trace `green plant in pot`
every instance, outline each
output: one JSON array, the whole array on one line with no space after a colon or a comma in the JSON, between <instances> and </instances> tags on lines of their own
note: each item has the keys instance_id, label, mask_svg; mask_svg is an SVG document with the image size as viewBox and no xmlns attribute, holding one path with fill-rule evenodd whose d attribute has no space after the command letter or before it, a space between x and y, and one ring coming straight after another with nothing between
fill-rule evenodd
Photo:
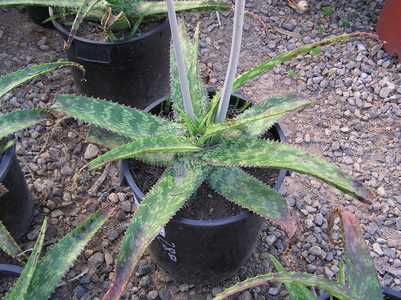
<instances>
[{"instance_id":1,"label":"green plant in pot","mask_svg":"<svg viewBox=\"0 0 401 300\"><path fill-rule=\"evenodd\" d=\"M279 64L324 45L349 39L355 35L344 35L283 54L235 78L240 50L245 1L238 0L235 7L233 40L229 64L223 89L209 101L201 82L197 64L197 38L192 42L179 33L173 2L168 0L170 26L173 39L174 53L171 66L171 92L170 99L174 110L165 118L107 101L82 96L62 95L56 96L55 110L109 131L109 135L96 137L100 143L116 147L88 164L92 170L116 160L135 159L151 164L164 166L165 170L157 182L144 197L137 209L123 239L111 287L103 299L119 299L145 250L157 236L167 237L168 244L163 244L180 262L180 253L174 246L174 241L169 241L169 232L163 232L163 227L175 221L174 216L189 200L205 182L218 194L247 211L271 220L289 229L291 221L286 201L278 192L245 171L244 167L267 169L286 169L313 176L368 204L374 195L334 165L294 147L266 139L260 138L286 113L311 105L310 101L295 96L275 97L242 111L232 112L227 119L231 94L248 82ZM190 205L197 201L206 200L196 198ZM193 253L194 258L199 253Z\"/></svg>"},{"instance_id":2,"label":"green plant in pot","mask_svg":"<svg viewBox=\"0 0 401 300\"><path fill-rule=\"evenodd\" d=\"M73 71L74 81L81 94L108 99L130 106L143 109L156 99L168 94L169 74L170 30L166 21L167 9L165 1L90 0L58 1L52 0L0 0L0 6L27 5L40 5L52 8L51 19L54 26L64 39L67 50L68 59L84 66L86 70L85 77L78 71ZM177 2L177 10L183 13L190 12L205 12L219 10L228 10L232 7L226 3L201 0L190 0Z\"/></svg>"},{"instance_id":3,"label":"green plant in pot","mask_svg":"<svg viewBox=\"0 0 401 300\"><path fill-rule=\"evenodd\" d=\"M19 238L29 227L31 222L33 205L31 196L28 190L23 174L16 158L15 140L13 138L13 134L19 131L30 127L46 120L48 114L46 110L42 109L34 109L30 110L23 110L6 113L0 115L0 201L2 208L0 211L0 219L15 238ZM2 103L2 97L13 89L34 78L63 67L80 67L74 63L66 61L58 62L32 66L0 77L0 106Z\"/></svg>"},{"instance_id":4,"label":"green plant in pot","mask_svg":"<svg viewBox=\"0 0 401 300\"><path fill-rule=\"evenodd\" d=\"M378 280L375 268L368 249L362 235L361 229L355 216L351 213L347 211L337 209L331 216L339 216L342 224L342 236L344 244L344 261L341 265L338 275L337 282L329 280L320 276L305 273L291 272L287 272L277 259L271 255L271 260L278 273L272 273L261 275L248 279L229 288L216 296L213 300L221 300L245 290L252 288L271 282L277 282L284 283L289 293L291 299L307 299L309 300L318 299L315 291L307 288L318 288L321 292L326 291L331 297L323 297L323 299L356 300L376 300L383 299L382 289ZM400 299L398 298L391 298L391 293L389 293L390 299ZM333 223L331 221L329 227L332 227Z\"/></svg>"},{"instance_id":5,"label":"green plant in pot","mask_svg":"<svg viewBox=\"0 0 401 300\"><path fill-rule=\"evenodd\" d=\"M44 240L47 226L47 218L45 218L35 245L29 258L25 264L21 274L14 265L0 265L0 275L2 278L19 277L14 286L3 299L8 300L34 300L49 299L66 273L74 263L86 245L107 220L113 211L106 209L97 212L88 217L84 223L73 230L49 250L44 257L40 258L44 244ZM11 255L12 257L17 258L22 262L25 257L23 253L4 227L0 225L0 249Z\"/></svg>"}]
</instances>

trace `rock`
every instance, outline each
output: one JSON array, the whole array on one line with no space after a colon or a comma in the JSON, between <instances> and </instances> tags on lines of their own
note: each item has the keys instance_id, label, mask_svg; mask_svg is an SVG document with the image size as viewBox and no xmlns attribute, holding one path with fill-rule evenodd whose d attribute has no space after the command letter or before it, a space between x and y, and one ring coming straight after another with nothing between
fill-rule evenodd
<instances>
[{"instance_id":1,"label":"rock","mask_svg":"<svg viewBox=\"0 0 401 300\"><path fill-rule=\"evenodd\" d=\"M252 296L250 292L248 291L244 291L246 292L241 293L238 298L238 300L252 300Z\"/></svg>"},{"instance_id":2,"label":"rock","mask_svg":"<svg viewBox=\"0 0 401 300\"><path fill-rule=\"evenodd\" d=\"M401 231L401 218L399 218L396 220L396 224L397 230Z\"/></svg>"},{"instance_id":3,"label":"rock","mask_svg":"<svg viewBox=\"0 0 401 300\"><path fill-rule=\"evenodd\" d=\"M337 141L335 141L332 143L331 150L336 151L340 149L340 143Z\"/></svg>"},{"instance_id":4,"label":"rock","mask_svg":"<svg viewBox=\"0 0 401 300\"><path fill-rule=\"evenodd\" d=\"M107 265L109 266L113 264L113 258L111 254L109 253L111 252L106 251L104 255L104 257L106 264Z\"/></svg>"},{"instance_id":5,"label":"rock","mask_svg":"<svg viewBox=\"0 0 401 300\"><path fill-rule=\"evenodd\" d=\"M214 287L212 290L212 295L215 296L223 291L223 288L219 287Z\"/></svg>"},{"instance_id":6,"label":"rock","mask_svg":"<svg viewBox=\"0 0 401 300\"><path fill-rule=\"evenodd\" d=\"M112 228L109 232L108 230L107 236L110 241L112 241L116 240L119 236L119 232L117 230L113 229Z\"/></svg>"},{"instance_id":7,"label":"rock","mask_svg":"<svg viewBox=\"0 0 401 300\"><path fill-rule=\"evenodd\" d=\"M153 290L149 292L148 291L147 297L149 300L153 300L157 299L159 295L158 292L159 291Z\"/></svg>"},{"instance_id":8,"label":"rock","mask_svg":"<svg viewBox=\"0 0 401 300\"><path fill-rule=\"evenodd\" d=\"M292 31L296 28L296 24L297 25L295 20L289 20L291 21L284 22L282 25L282 26L285 30Z\"/></svg>"},{"instance_id":9,"label":"rock","mask_svg":"<svg viewBox=\"0 0 401 300\"><path fill-rule=\"evenodd\" d=\"M114 193L110 193L112 194L109 194L108 198L111 202L115 204L116 203L118 203L120 199L118 195L119 194Z\"/></svg>"},{"instance_id":10,"label":"rock","mask_svg":"<svg viewBox=\"0 0 401 300\"><path fill-rule=\"evenodd\" d=\"M374 252L380 256L384 256L382 255L384 254L381 247L378 243L374 243L372 247L373 247Z\"/></svg>"},{"instance_id":11,"label":"rock","mask_svg":"<svg viewBox=\"0 0 401 300\"><path fill-rule=\"evenodd\" d=\"M64 215L64 213L62 211L57 209L57 210L52 211L51 213L51 217L53 218L57 218Z\"/></svg>"},{"instance_id":12,"label":"rock","mask_svg":"<svg viewBox=\"0 0 401 300\"><path fill-rule=\"evenodd\" d=\"M127 201L123 201L121 204L121 207L124 212L131 212L131 202L129 200L125 200Z\"/></svg>"},{"instance_id":13,"label":"rock","mask_svg":"<svg viewBox=\"0 0 401 300\"><path fill-rule=\"evenodd\" d=\"M347 156L344 158L344 163L348 165L352 165L353 163L353 159L351 157Z\"/></svg>"},{"instance_id":14,"label":"rock","mask_svg":"<svg viewBox=\"0 0 401 300\"><path fill-rule=\"evenodd\" d=\"M100 152L99 147L93 144L88 144L87 148L86 149L84 154L84 158L87 160L90 160L98 156Z\"/></svg>"},{"instance_id":15,"label":"rock","mask_svg":"<svg viewBox=\"0 0 401 300\"><path fill-rule=\"evenodd\" d=\"M73 174L73 170L68 166L67 165L63 166L63 167L60 172L61 172L62 175L67 176L71 176Z\"/></svg>"},{"instance_id":16,"label":"rock","mask_svg":"<svg viewBox=\"0 0 401 300\"><path fill-rule=\"evenodd\" d=\"M153 271L153 266L149 264L140 264L138 268L137 275L138 273L138 277L141 277L150 273Z\"/></svg>"},{"instance_id":17,"label":"rock","mask_svg":"<svg viewBox=\"0 0 401 300\"><path fill-rule=\"evenodd\" d=\"M272 245L277 241L277 237L274 235L268 235L266 238L266 242L270 245Z\"/></svg>"},{"instance_id":18,"label":"rock","mask_svg":"<svg viewBox=\"0 0 401 300\"><path fill-rule=\"evenodd\" d=\"M295 199L292 197L288 197L287 200L287 202L290 207L294 207L296 204L296 199Z\"/></svg>"},{"instance_id":19,"label":"rock","mask_svg":"<svg viewBox=\"0 0 401 300\"><path fill-rule=\"evenodd\" d=\"M104 261L104 256L101 252L97 252L91 256L88 260L88 263L93 266L97 266L103 263Z\"/></svg>"},{"instance_id":20,"label":"rock","mask_svg":"<svg viewBox=\"0 0 401 300\"><path fill-rule=\"evenodd\" d=\"M321 215L320 213L316 215L314 219L314 223L319 226L322 226L324 222L324 218L322 214Z\"/></svg>"},{"instance_id":21,"label":"rock","mask_svg":"<svg viewBox=\"0 0 401 300\"><path fill-rule=\"evenodd\" d=\"M271 289L270 287L268 291L269 295L275 296L279 294L280 290L280 288L278 287L272 287Z\"/></svg>"},{"instance_id":22,"label":"rock","mask_svg":"<svg viewBox=\"0 0 401 300\"><path fill-rule=\"evenodd\" d=\"M387 98L391 92L392 90L388 87L384 87L380 90L379 95L382 98Z\"/></svg>"},{"instance_id":23,"label":"rock","mask_svg":"<svg viewBox=\"0 0 401 300\"><path fill-rule=\"evenodd\" d=\"M377 193L381 196L384 197L386 196L386 192L383 186L381 186L377 189Z\"/></svg>"},{"instance_id":24,"label":"rock","mask_svg":"<svg viewBox=\"0 0 401 300\"><path fill-rule=\"evenodd\" d=\"M319 246L315 245L317 246L312 246L309 250L309 252L313 255L317 256L321 256L323 252L321 248L319 247L321 246Z\"/></svg>"}]
</instances>

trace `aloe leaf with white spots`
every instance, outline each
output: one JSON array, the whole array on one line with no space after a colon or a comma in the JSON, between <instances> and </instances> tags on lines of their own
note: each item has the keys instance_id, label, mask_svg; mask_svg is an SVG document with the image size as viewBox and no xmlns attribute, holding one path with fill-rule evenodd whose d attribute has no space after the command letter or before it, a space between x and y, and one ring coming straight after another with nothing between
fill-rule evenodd
<instances>
[{"instance_id":1,"label":"aloe leaf with white spots","mask_svg":"<svg viewBox=\"0 0 401 300\"><path fill-rule=\"evenodd\" d=\"M12 134L24 129L28 128L34 125L44 121L48 118L48 113L44 110L25 110L21 111L18 111L7 113L0 115L0 140L7 137Z\"/></svg>"},{"instance_id":2,"label":"aloe leaf with white spots","mask_svg":"<svg viewBox=\"0 0 401 300\"><path fill-rule=\"evenodd\" d=\"M235 132L239 129L245 130L243 136L252 137L261 133L267 127L269 127L277 121L277 117L280 117L292 111L301 109L302 108L311 105L311 101L295 96L289 96L285 97L273 97L260 104L256 104L251 108L243 113L237 118L233 120L229 120L222 123L213 124L208 127L202 137L202 141L213 136L225 133L225 134L230 135L230 130ZM268 126L264 127L264 122L266 122Z\"/></svg>"},{"instance_id":3,"label":"aloe leaf with white spots","mask_svg":"<svg viewBox=\"0 0 401 300\"><path fill-rule=\"evenodd\" d=\"M350 298L357 300L375 300L383 298L381 288L374 265L365 241L363 240L361 228L357 221L356 217L348 211L343 210L338 213L340 217L342 225L343 236L345 252L345 264L346 268L345 275L345 280L350 289ZM344 280L340 278L340 282Z\"/></svg>"},{"instance_id":4,"label":"aloe leaf with white spots","mask_svg":"<svg viewBox=\"0 0 401 300\"><path fill-rule=\"evenodd\" d=\"M212 171L207 180L213 190L236 204L249 210L267 219L285 220L288 216L288 209L287 202L281 194L246 172L238 168L223 168L219 167Z\"/></svg>"},{"instance_id":5,"label":"aloe leaf with white spots","mask_svg":"<svg viewBox=\"0 0 401 300\"><path fill-rule=\"evenodd\" d=\"M340 300L382 300L383 298L381 287L375 270L374 265L365 242L362 237L362 232L354 214L337 208L331 216L329 228L333 226L334 216L339 216L342 224L345 253L345 263L341 264L337 282L328 280L319 276L311 275L306 273L286 272L278 260L271 256L271 260L279 273L271 273L257 276L238 283L217 295L213 300L221 300L250 288L253 288L271 282L279 282L284 283L290 294L291 299L298 300L317 299L306 287L315 287L322 291L326 291L330 296Z\"/></svg>"},{"instance_id":6,"label":"aloe leaf with white spots","mask_svg":"<svg viewBox=\"0 0 401 300\"><path fill-rule=\"evenodd\" d=\"M9 73L0 77L0 103L1 101L1 97L15 88L39 76L41 76L55 70L65 67L72 67L79 68L83 70L83 67L76 63L67 61L58 61L60 62L49 63L38 65L21 69L15 72ZM2 6L0 1L0 7Z\"/></svg>"},{"instance_id":7,"label":"aloe leaf with white spots","mask_svg":"<svg viewBox=\"0 0 401 300\"><path fill-rule=\"evenodd\" d=\"M312 300L316 299L317 300L317 298L305 285L293 282L285 282L284 284L286 288L289 293L290 297L291 300ZM270 260L278 273L286 272L284 268L281 264L274 256L270 255L269 254Z\"/></svg>"},{"instance_id":8,"label":"aloe leaf with white spots","mask_svg":"<svg viewBox=\"0 0 401 300\"><path fill-rule=\"evenodd\" d=\"M248 83L272 70L276 67L288 61L291 61L303 55L309 54L323 46L335 45L339 43L350 41L357 38L370 38L377 39L377 36L373 34L364 32L353 32L355 33L337 35L314 43L308 44L287 52L281 53L276 56L241 74L234 80L232 94ZM213 123L214 117L216 116L220 101L221 93L217 93L213 98L210 109L206 117L204 118L203 123Z\"/></svg>"},{"instance_id":9,"label":"aloe leaf with white spots","mask_svg":"<svg viewBox=\"0 0 401 300\"><path fill-rule=\"evenodd\" d=\"M182 124L171 122L165 119L142 112L136 109L117 104L112 102L84 96L58 95L56 98L56 102L53 106L54 110L65 113L67 115L108 130L125 137L133 139L141 137L154 136L165 134L174 135L183 135L186 131Z\"/></svg>"},{"instance_id":10,"label":"aloe leaf with white spots","mask_svg":"<svg viewBox=\"0 0 401 300\"><path fill-rule=\"evenodd\" d=\"M105 210L103 211L99 211L93 214L81 225L76 228L68 234L53 247L48 252L43 258L41 258L36 267L27 293L26 299L49 299L52 294L61 280L74 263L87 244L106 221L110 217L111 211Z\"/></svg>"},{"instance_id":11,"label":"aloe leaf with white spots","mask_svg":"<svg viewBox=\"0 0 401 300\"><path fill-rule=\"evenodd\" d=\"M0 250L4 252L8 255L13 258L17 258L18 254L22 252L16 241L13 238L7 229L4 225L0 219ZM1 192L2 185L0 183L0 196L2 195Z\"/></svg>"},{"instance_id":12,"label":"aloe leaf with white spots","mask_svg":"<svg viewBox=\"0 0 401 300\"><path fill-rule=\"evenodd\" d=\"M26 6L43 6L50 7L48 6L55 7L75 8L79 8L82 4L84 0L0 0L0 7L5 7Z\"/></svg>"},{"instance_id":13,"label":"aloe leaf with white spots","mask_svg":"<svg viewBox=\"0 0 401 300\"><path fill-rule=\"evenodd\" d=\"M115 160L122 160L131 158L135 158L147 154L157 153L161 155L164 154L169 154L196 152L202 150L200 148L190 142L187 138L174 136L161 136L157 137L153 137L139 138L132 142L113 149L91 161L88 166L92 169L95 169Z\"/></svg>"},{"instance_id":14,"label":"aloe leaf with white spots","mask_svg":"<svg viewBox=\"0 0 401 300\"><path fill-rule=\"evenodd\" d=\"M27 294L33 278L36 268L38 264L44 241L46 231L47 227L47 219L45 218L42 225L39 235L31 254L29 259L27 263L24 267L23 271L12 290L7 294L5 300L28 300Z\"/></svg>"},{"instance_id":15,"label":"aloe leaf with white spots","mask_svg":"<svg viewBox=\"0 0 401 300\"><path fill-rule=\"evenodd\" d=\"M228 297L236 294L251 288L254 288L266 284L270 282L293 283L301 284L305 286L312 287L316 287L322 290L328 291L330 294L340 300L352 300L348 297L346 289L338 286L336 282L333 282L323 277L309 274L305 273L287 272L282 272L278 273L271 273L257 276L240 282L225 290L221 293L215 296L212 300L222 300Z\"/></svg>"},{"instance_id":16,"label":"aloe leaf with white spots","mask_svg":"<svg viewBox=\"0 0 401 300\"><path fill-rule=\"evenodd\" d=\"M223 166L230 167L234 166L243 167L249 166L254 167L277 168L286 169L313 176L353 196L362 201L370 203L373 198L373 194L363 187L360 183L344 173L340 168L313 155L307 153L300 149L288 145L266 140L232 140L230 141L225 141L218 145L205 150L202 155L202 159L207 163L218 166Z\"/></svg>"},{"instance_id":17,"label":"aloe leaf with white spots","mask_svg":"<svg viewBox=\"0 0 401 300\"><path fill-rule=\"evenodd\" d=\"M177 13L194 12L222 11L230 10L231 6L225 3L216 1L206 1L202 0L198 1L194 0L186 0L184 1L177 1L175 4L175 9ZM147 2L149 1L144 1L139 3L136 9L136 13L145 17L150 16L161 16L167 15L167 6L165 1L155 1Z\"/></svg>"},{"instance_id":18,"label":"aloe leaf with white spots","mask_svg":"<svg viewBox=\"0 0 401 300\"><path fill-rule=\"evenodd\" d=\"M120 135L111 132L107 130L96 127L92 127L89 131L87 138L87 142L101 146L111 149L119 147L124 145L130 143L131 140ZM175 154L171 153L145 153L136 155L136 159L152 165L162 166L166 166L174 160Z\"/></svg>"},{"instance_id":19,"label":"aloe leaf with white spots","mask_svg":"<svg viewBox=\"0 0 401 300\"><path fill-rule=\"evenodd\" d=\"M190 89L190 93L192 101L194 114L197 119L203 117L206 112L208 104L208 100L205 89L204 89L199 71L198 60L199 37L200 31L199 24L196 28L193 40L192 42L189 38L185 26L182 26L180 31L183 48L184 59L188 68L187 76ZM180 85L180 80L177 62L174 53L171 54L170 71L170 97L173 102L175 107L178 111L179 116L184 110L184 103Z\"/></svg>"},{"instance_id":20,"label":"aloe leaf with white spots","mask_svg":"<svg viewBox=\"0 0 401 300\"><path fill-rule=\"evenodd\" d=\"M160 179L152 189L145 197L136 211L128 228L124 237L116 265L115 274L110 288L103 299L107 300L120 298L143 253L151 242L157 235L161 229L176 213L196 190L204 180L208 172L209 168L196 161L176 161L172 166L168 167Z\"/></svg>"}]
</instances>

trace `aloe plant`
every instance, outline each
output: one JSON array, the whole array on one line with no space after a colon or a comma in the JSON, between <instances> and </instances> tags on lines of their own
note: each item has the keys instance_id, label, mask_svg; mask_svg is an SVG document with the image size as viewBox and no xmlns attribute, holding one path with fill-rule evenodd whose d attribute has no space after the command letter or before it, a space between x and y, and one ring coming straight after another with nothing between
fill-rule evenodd
<instances>
[{"instance_id":1,"label":"aloe plant","mask_svg":"<svg viewBox=\"0 0 401 300\"><path fill-rule=\"evenodd\" d=\"M241 167L282 168L313 176L367 203L373 199L373 195L360 184L334 165L297 148L261 138L271 126L287 113L310 106L312 102L297 96L273 97L248 109L231 119L227 119L227 113L220 109L221 97L220 91L210 101L201 83L198 65L198 33L192 41L185 32L177 33L179 27L176 20L173 1L169 0L168 11L174 47L174 52L171 58L171 91L170 100L173 104L174 116L170 120L104 100L74 95L58 95L52 109L107 130L106 135L97 129L91 132L90 139L106 146L113 145L113 149L88 164L92 170L113 161L123 159L138 159L153 164L166 166L165 172L144 199L136 211L124 237L116 264L114 277L110 288L104 297L105 300L120 298L144 251L161 230L205 180L218 193L236 204L264 217L283 225L287 224L289 217L286 200L273 189L244 171ZM229 80L226 84L228 94L281 63L325 45L350 39L356 35L342 35L322 42L306 46L281 55L241 75L232 82L232 72L235 76L235 61L230 61ZM243 6L238 5L236 11L238 30L242 27ZM239 60L236 52L241 42L234 38L231 60Z\"/></svg>"},{"instance_id":2,"label":"aloe plant","mask_svg":"<svg viewBox=\"0 0 401 300\"><path fill-rule=\"evenodd\" d=\"M44 220L39 236L31 255L21 275L13 288L7 295L5 300L49 299L59 283L75 261L86 245L111 215L112 211L107 210L97 212L92 215L81 225L76 228L68 234L48 251L44 257L40 259L47 225L47 219Z\"/></svg>"},{"instance_id":3,"label":"aloe plant","mask_svg":"<svg viewBox=\"0 0 401 300\"><path fill-rule=\"evenodd\" d=\"M33 109L31 110L23 110L7 113L0 115L0 159L4 152L12 145L6 138L20 130L25 129L43 121L48 117L48 111L44 109ZM74 67L79 68L84 71L82 67L75 63L67 61L58 61L60 62L48 63L29 67L1 76L0 79L0 104L1 106L3 96L14 89L27 82L35 78L64 67Z\"/></svg>"},{"instance_id":4,"label":"aloe plant","mask_svg":"<svg viewBox=\"0 0 401 300\"><path fill-rule=\"evenodd\" d=\"M15 241L2 222L0 220L0 251L2 251L11 257L14 258L18 259L18 255L22 252L16 241Z\"/></svg>"},{"instance_id":5,"label":"aloe plant","mask_svg":"<svg viewBox=\"0 0 401 300\"><path fill-rule=\"evenodd\" d=\"M130 30L130 36L135 34L141 22L151 19L163 17L167 15L167 6L165 1L123 0L27 0L0 0L0 7L29 6L41 6L50 7L62 10L60 15L71 14L76 15L67 45L71 44L72 36L75 34L84 18L95 21L103 26L105 32L108 32L110 37L114 37L113 32L117 32L123 30ZM186 0L177 2L176 9L179 12L203 12L219 10L229 10L231 6L221 2L206 0Z\"/></svg>"},{"instance_id":6,"label":"aloe plant","mask_svg":"<svg viewBox=\"0 0 401 300\"><path fill-rule=\"evenodd\" d=\"M306 287L315 287L322 291L328 292L330 296L340 300L376 300L383 299L381 287L375 270L374 265L365 242L362 237L361 229L354 215L347 211L338 210L334 213L340 217L342 225L342 234L344 245L344 262L341 266L337 281L330 281L320 276L312 275L306 273L286 272L284 268L277 259L271 256L271 260L275 267L278 273L271 273L257 276L239 283L227 289L215 297L214 300L222 300L247 289L256 287L271 282L280 282L284 283L292 300L309 300L318 299L316 295Z\"/></svg>"}]
</instances>

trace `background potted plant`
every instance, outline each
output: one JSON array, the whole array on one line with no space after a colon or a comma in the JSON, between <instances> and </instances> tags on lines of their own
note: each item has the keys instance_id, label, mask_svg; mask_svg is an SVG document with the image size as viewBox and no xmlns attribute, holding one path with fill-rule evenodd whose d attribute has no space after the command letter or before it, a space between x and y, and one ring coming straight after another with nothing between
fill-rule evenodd
<instances>
[{"instance_id":1,"label":"background potted plant","mask_svg":"<svg viewBox=\"0 0 401 300\"><path fill-rule=\"evenodd\" d=\"M23 269L17 266L0 264L0 277L19 277L13 288L9 292L3 299L8 300L49 299L59 283L75 261L86 245L107 220L110 216L112 211L106 209L92 214L84 223L76 228L68 234L48 251L44 257L40 258L42 252L47 224L47 220L45 217L42 227L35 245L30 256ZM18 258L21 262L25 256L18 256L23 253L4 227L0 224L0 249L11 255L10 251L17 253L11 257Z\"/></svg>"},{"instance_id":2,"label":"background potted plant","mask_svg":"<svg viewBox=\"0 0 401 300\"><path fill-rule=\"evenodd\" d=\"M34 23L47 28L53 28L53 24L50 20L49 10L47 7L41 6L30 6L26 7L27 12L30 18Z\"/></svg>"},{"instance_id":3,"label":"background potted plant","mask_svg":"<svg viewBox=\"0 0 401 300\"><path fill-rule=\"evenodd\" d=\"M0 202L1 206L0 215L0 219L16 239L25 233L31 223L33 203L23 174L16 158L16 154L15 141L12 135L18 131L22 130L41 122L47 118L47 114L46 110L35 109L11 112L0 115ZM34 78L63 67L80 67L74 63L66 61L65 61L32 66L0 77L0 105L2 96L24 83L29 81Z\"/></svg>"},{"instance_id":4,"label":"background potted plant","mask_svg":"<svg viewBox=\"0 0 401 300\"><path fill-rule=\"evenodd\" d=\"M270 256L272 263L275 267L278 273L271 273L257 276L239 283L227 289L215 297L214 300L222 300L239 292L271 282L282 282L288 291L291 299L326 300L332 299L347 300L378 300L383 298L393 300L401 299L401 293L387 288L382 289L378 280L374 265L365 242L363 239L361 229L355 216L348 211L336 209L332 216L331 220L334 220L333 216L339 216L342 224L342 235L344 246L344 261L341 266L338 275L337 282L328 280L320 276L305 273L287 272L275 257ZM307 288L317 288L325 293L319 297L314 291ZM328 226L332 228L333 222Z\"/></svg>"},{"instance_id":5,"label":"background potted plant","mask_svg":"<svg viewBox=\"0 0 401 300\"><path fill-rule=\"evenodd\" d=\"M85 79L80 71L73 71L74 81L80 92L85 95L109 99L127 105L140 108L144 108L157 99L168 94L169 80L169 65L170 31L166 18L167 10L165 1L142 1L70 0L61 1L51 0L0 0L0 6L31 5L37 5L54 8L51 13L53 25L63 37L67 50L68 59L84 66L86 70ZM190 0L177 2L177 11L182 12L224 10L230 9L231 6L223 3L203 0ZM84 35L76 33L80 25L85 25ZM69 18L76 15L75 19Z\"/></svg>"},{"instance_id":6,"label":"background potted plant","mask_svg":"<svg viewBox=\"0 0 401 300\"><path fill-rule=\"evenodd\" d=\"M289 231L291 218L288 213L286 200L272 188L240 168L246 166L264 168L287 169L314 176L368 204L374 195L334 165L294 147L259 138L281 117L291 111L310 105L309 101L295 97L280 97L253 106L226 119L232 92L273 67L302 53L306 53L316 48L316 44L284 54L234 79L239 58L245 1L241 0L235 4L233 41L224 89L209 100L202 86L197 67L197 42L191 44L186 38L182 44L172 1L167 1L174 48L170 99L173 103L173 113L169 114L170 120L106 101L82 96L58 95L53 109L112 132L103 142L108 143L112 140L114 145L121 143L121 138L129 143L118 146L89 163L90 168L94 169L116 160L129 159L141 159L147 162L166 166L163 175L145 196L136 211L123 239L112 284L104 299L119 299L143 253L159 234L167 236L165 240L172 246L176 242L169 240L169 232L163 232L163 228L186 203L205 180L216 191L237 205L280 224ZM328 41L323 41L319 45L348 39L355 35L344 35ZM180 253L176 248L178 261ZM209 244L215 243L210 239Z\"/></svg>"}]
</instances>

